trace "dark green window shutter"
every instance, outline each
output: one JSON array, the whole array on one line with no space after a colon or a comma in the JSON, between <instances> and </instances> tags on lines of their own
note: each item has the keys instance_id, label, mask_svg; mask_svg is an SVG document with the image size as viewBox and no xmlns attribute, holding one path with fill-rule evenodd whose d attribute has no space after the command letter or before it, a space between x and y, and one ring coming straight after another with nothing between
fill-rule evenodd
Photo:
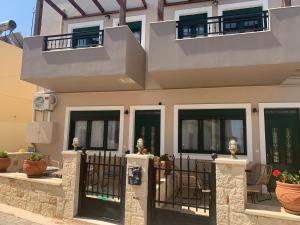
<instances>
[{"instance_id":1,"label":"dark green window shutter","mask_svg":"<svg viewBox=\"0 0 300 225\"><path fill-rule=\"evenodd\" d=\"M90 47L99 45L100 42L99 38L100 34L100 28L99 26L95 26L93 27L77 28L73 29L73 46L74 48L81 47Z\"/></svg>"},{"instance_id":2,"label":"dark green window shutter","mask_svg":"<svg viewBox=\"0 0 300 225\"><path fill-rule=\"evenodd\" d=\"M179 39L187 37L195 37L200 36L207 35L207 13L202 13L204 14L197 14L180 16L179 18L178 29L178 37Z\"/></svg>"},{"instance_id":3,"label":"dark green window shutter","mask_svg":"<svg viewBox=\"0 0 300 225\"><path fill-rule=\"evenodd\" d=\"M140 44L141 42L141 35L142 27L142 23L141 21L137 21L135 22L128 22L127 24L129 28L130 28L134 35L136 39Z\"/></svg>"},{"instance_id":4,"label":"dark green window shutter","mask_svg":"<svg viewBox=\"0 0 300 225\"><path fill-rule=\"evenodd\" d=\"M255 31L262 30L263 28L263 11L262 7L255 7L251 8L246 8L242 9L232 10L223 11L223 19L224 17L223 29L224 33L238 33L248 31Z\"/></svg>"}]
</instances>

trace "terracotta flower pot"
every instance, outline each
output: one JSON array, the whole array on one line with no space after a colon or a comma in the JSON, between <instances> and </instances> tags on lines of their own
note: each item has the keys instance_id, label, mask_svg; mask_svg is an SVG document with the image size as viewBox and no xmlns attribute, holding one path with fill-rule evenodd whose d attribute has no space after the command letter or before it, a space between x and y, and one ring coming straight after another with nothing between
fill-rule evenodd
<instances>
[{"instance_id":1,"label":"terracotta flower pot","mask_svg":"<svg viewBox=\"0 0 300 225\"><path fill-rule=\"evenodd\" d=\"M10 166L11 162L10 158L0 158L0 172L6 172L8 167Z\"/></svg>"},{"instance_id":2,"label":"terracotta flower pot","mask_svg":"<svg viewBox=\"0 0 300 225\"><path fill-rule=\"evenodd\" d=\"M46 171L47 165L45 160L33 161L28 160L24 160L23 166L23 170L27 175L27 177L32 178L37 178L42 177L45 171Z\"/></svg>"},{"instance_id":3,"label":"terracotta flower pot","mask_svg":"<svg viewBox=\"0 0 300 225\"><path fill-rule=\"evenodd\" d=\"M283 183L278 181L277 180L276 195L277 197L283 206L286 212L293 214L300 215L300 185Z\"/></svg>"}]
</instances>

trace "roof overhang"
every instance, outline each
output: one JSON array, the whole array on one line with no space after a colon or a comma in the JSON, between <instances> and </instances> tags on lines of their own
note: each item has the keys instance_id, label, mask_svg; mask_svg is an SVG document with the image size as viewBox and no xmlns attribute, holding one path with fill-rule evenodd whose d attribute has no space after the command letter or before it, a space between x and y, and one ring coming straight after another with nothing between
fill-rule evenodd
<instances>
[{"instance_id":1,"label":"roof overhang","mask_svg":"<svg viewBox=\"0 0 300 225\"><path fill-rule=\"evenodd\" d=\"M97 16L115 14L120 13L120 8L123 0L43 0L51 7L66 20L83 18ZM129 0L126 4L126 12L132 11L143 10L147 9L147 4L146 0Z\"/></svg>"},{"instance_id":2,"label":"roof overhang","mask_svg":"<svg viewBox=\"0 0 300 225\"><path fill-rule=\"evenodd\" d=\"M172 6L187 4L196 3L202 2L213 1L211 0L164 0L164 5L165 7Z\"/></svg>"}]
</instances>

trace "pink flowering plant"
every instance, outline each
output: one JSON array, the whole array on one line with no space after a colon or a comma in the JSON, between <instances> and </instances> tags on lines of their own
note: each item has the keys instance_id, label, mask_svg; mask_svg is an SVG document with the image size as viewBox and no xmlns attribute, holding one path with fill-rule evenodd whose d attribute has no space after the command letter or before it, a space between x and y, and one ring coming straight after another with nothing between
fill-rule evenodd
<instances>
[{"instance_id":1,"label":"pink flowering plant","mask_svg":"<svg viewBox=\"0 0 300 225\"><path fill-rule=\"evenodd\" d=\"M279 181L283 183L294 184L300 185L300 178L299 174L297 174L289 173L289 172L285 170L286 171L281 172L278 170L274 170L273 173L272 173L275 178Z\"/></svg>"}]
</instances>

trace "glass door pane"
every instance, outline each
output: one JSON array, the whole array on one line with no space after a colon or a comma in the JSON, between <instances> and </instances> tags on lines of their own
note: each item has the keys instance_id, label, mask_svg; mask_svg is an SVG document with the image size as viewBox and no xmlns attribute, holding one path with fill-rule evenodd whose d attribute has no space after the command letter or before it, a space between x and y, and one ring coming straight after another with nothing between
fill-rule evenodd
<instances>
[{"instance_id":1,"label":"glass door pane","mask_svg":"<svg viewBox=\"0 0 300 225\"><path fill-rule=\"evenodd\" d=\"M200 36L207 35L207 13L202 13L204 14L197 14L180 16L179 18L178 35L179 38L184 38L195 37Z\"/></svg>"},{"instance_id":2,"label":"glass door pane","mask_svg":"<svg viewBox=\"0 0 300 225\"><path fill-rule=\"evenodd\" d=\"M91 141L90 146L93 148L103 148L104 136L104 121L92 121L91 130Z\"/></svg>"},{"instance_id":3,"label":"glass door pane","mask_svg":"<svg viewBox=\"0 0 300 225\"><path fill-rule=\"evenodd\" d=\"M223 11L223 29L224 33L238 33L248 31L253 31L262 30L263 26L263 19L262 15L263 10L262 7L254 7L252 8L247 8L232 10Z\"/></svg>"},{"instance_id":4,"label":"glass door pane","mask_svg":"<svg viewBox=\"0 0 300 225\"><path fill-rule=\"evenodd\" d=\"M220 120L204 120L203 123L204 148L205 151L211 151L216 152L220 151L221 145L221 124Z\"/></svg>"},{"instance_id":5,"label":"glass door pane","mask_svg":"<svg viewBox=\"0 0 300 225\"><path fill-rule=\"evenodd\" d=\"M107 146L108 149L118 149L119 145L119 121L108 121L108 123Z\"/></svg>"},{"instance_id":6,"label":"glass door pane","mask_svg":"<svg viewBox=\"0 0 300 225\"><path fill-rule=\"evenodd\" d=\"M86 143L87 129L87 121L76 121L75 124L75 135L74 137L78 138L79 142L79 145L82 147L86 147Z\"/></svg>"},{"instance_id":7,"label":"glass door pane","mask_svg":"<svg viewBox=\"0 0 300 225\"><path fill-rule=\"evenodd\" d=\"M73 29L73 48L86 47L98 46L100 42L99 38L100 34L100 27L98 26L93 26L95 27L91 27L79 28Z\"/></svg>"},{"instance_id":8,"label":"glass door pane","mask_svg":"<svg viewBox=\"0 0 300 225\"><path fill-rule=\"evenodd\" d=\"M186 150L197 151L198 149L198 133L199 121L197 120L182 120L182 150Z\"/></svg>"},{"instance_id":9,"label":"glass door pane","mask_svg":"<svg viewBox=\"0 0 300 225\"><path fill-rule=\"evenodd\" d=\"M243 120L225 120L225 147L229 147L227 146L231 138L237 141L238 145L238 150L237 154L241 154L245 153L244 138L244 125Z\"/></svg>"},{"instance_id":10,"label":"glass door pane","mask_svg":"<svg viewBox=\"0 0 300 225\"><path fill-rule=\"evenodd\" d=\"M148 151L149 152L157 156L160 156L160 123L161 123L160 119L161 119L159 110L137 110L135 113L135 132L134 147L136 144L138 139L141 138L144 140L144 144Z\"/></svg>"}]
</instances>

